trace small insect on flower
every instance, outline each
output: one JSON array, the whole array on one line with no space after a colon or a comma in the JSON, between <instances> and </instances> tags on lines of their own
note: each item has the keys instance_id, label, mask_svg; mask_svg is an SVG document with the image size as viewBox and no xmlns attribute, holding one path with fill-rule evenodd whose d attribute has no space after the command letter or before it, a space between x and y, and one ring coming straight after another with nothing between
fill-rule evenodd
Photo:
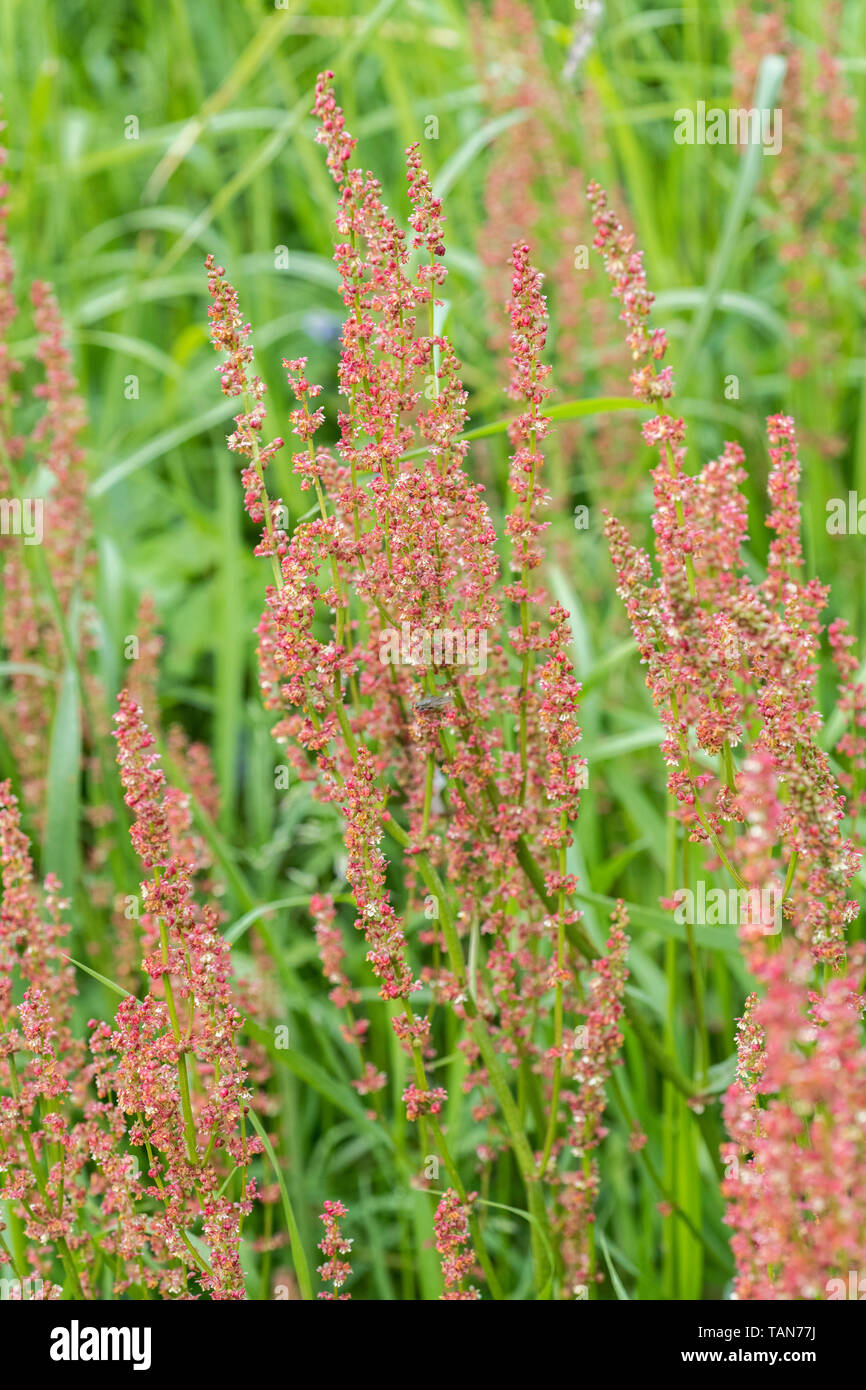
<instances>
[{"instance_id":1,"label":"small insect on flower","mask_svg":"<svg viewBox=\"0 0 866 1390\"><path fill-rule=\"evenodd\" d=\"M424 697L416 701L413 707L416 713L421 714L430 714L440 712L448 707L452 702L452 698L450 694L442 694Z\"/></svg>"}]
</instances>

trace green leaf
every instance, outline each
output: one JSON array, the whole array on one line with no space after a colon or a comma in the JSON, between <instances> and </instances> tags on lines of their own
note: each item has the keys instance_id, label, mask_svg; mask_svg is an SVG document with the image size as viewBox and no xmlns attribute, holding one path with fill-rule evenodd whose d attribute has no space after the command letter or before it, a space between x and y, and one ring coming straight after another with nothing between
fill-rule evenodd
<instances>
[{"instance_id":1,"label":"green leaf","mask_svg":"<svg viewBox=\"0 0 866 1390\"><path fill-rule=\"evenodd\" d=\"M604 738L583 747L581 751L592 764L620 757L628 753L651 747L658 748L664 739L664 730L661 724L656 721L651 721L638 728Z\"/></svg>"},{"instance_id":2,"label":"green leaf","mask_svg":"<svg viewBox=\"0 0 866 1390\"><path fill-rule=\"evenodd\" d=\"M689 373L696 367L699 352L719 301L724 283L738 245L739 235L748 207L761 173L769 173L762 144L756 142L748 144L740 164L733 197L727 209L721 237L714 254L709 276L682 355L683 364L678 385L680 393L684 394ZM786 60L777 54L769 54L762 58L752 105L760 111L773 107L786 70Z\"/></svg>"},{"instance_id":3,"label":"green leaf","mask_svg":"<svg viewBox=\"0 0 866 1390\"><path fill-rule=\"evenodd\" d=\"M182 127L148 180L142 195L145 202L154 202L161 190L201 136L209 119L229 104L235 102L244 88L263 63L270 59L283 38L293 17L289 10L266 17L242 53L238 56L228 76L208 98L199 112Z\"/></svg>"},{"instance_id":4,"label":"green leaf","mask_svg":"<svg viewBox=\"0 0 866 1390\"><path fill-rule=\"evenodd\" d=\"M82 962L63 952L65 958L77 968L83 971L101 983L110 990L122 997L127 998L135 997L130 992L111 979L93 969Z\"/></svg>"},{"instance_id":5,"label":"green leaf","mask_svg":"<svg viewBox=\"0 0 866 1390\"><path fill-rule=\"evenodd\" d=\"M0 662L0 675L27 675L44 680L54 682L57 678L54 672L38 664L29 662Z\"/></svg>"},{"instance_id":6,"label":"green leaf","mask_svg":"<svg viewBox=\"0 0 866 1390\"><path fill-rule=\"evenodd\" d=\"M588 417L592 415L614 413L624 410L648 410L647 406L642 402L629 397L618 397L606 396L577 399L556 404L548 407L544 413L553 420L569 420ZM515 417L510 417L463 433L460 438L471 440L506 432Z\"/></svg>"},{"instance_id":7,"label":"green leaf","mask_svg":"<svg viewBox=\"0 0 866 1390\"><path fill-rule=\"evenodd\" d=\"M626 902L630 925L658 933L663 936L686 942L688 938L685 925L675 921L672 913L630 902ZM695 925L692 929L695 942L699 946L739 958L740 950L736 931L731 928ZM616 905L616 899L605 895L578 890L574 895L579 901L604 909L608 914Z\"/></svg>"},{"instance_id":8,"label":"green leaf","mask_svg":"<svg viewBox=\"0 0 866 1390\"><path fill-rule=\"evenodd\" d=\"M158 269L163 272L171 268L243 191L258 176L275 160L284 146L307 117L314 99L314 89L310 88L289 111L283 121L253 155L240 164L236 172L220 189L207 206L192 220L184 233L173 246ZM351 68L357 52L363 51L368 41L394 6L397 0L381 0L355 31L330 62L331 69L339 76L345 68Z\"/></svg>"},{"instance_id":9,"label":"green leaf","mask_svg":"<svg viewBox=\"0 0 866 1390\"><path fill-rule=\"evenodd\" d=\"M588 417L592 415L614 413L624 410L649 410L645 403L628 397L590 397L563 402L546 408L546 416L554 420L568 420ZM508 417L464 432L456 437L463 440L473 440L505 433L516 417ZM406 452L400 458L407 459L429 453L430 446L426 445Z\"/></svg>"},{"instance_id":10,"label":"green leaf","mask_svg":"<svg viewBox=\"0 0 866 1390\"><path fill-rule=\"evenodd\" d=\"M250 1107L248 1114L252 1124L262 1142L264 1150L271 1164L280 1189L283 1210L290 1238L290 1249L302 1297L306 1300L312 1300L313 1294L308 1267L298 1227L286 1185L274 1151L267 1134L254 1110Z\"/></svg>"},{"instance_id":11,"label":"green leaf","mask_svg":"<svg viewBox=\"0 0 866 1390\"><path fill-rule=\"evenodd\" d=\"M527 1210L484 1198L478 1197L476 1200L479 1205L493 1209L504 1210L525 1220L533 1227L543 1247L549 1263L549 1275L538 1295L539 1301L551 1298L553 1280L555 1269L555 1261L550 1242L543 1227L533 1214Z\"/></svg>"},{"instance_id":12,"label":"green leaf","mask_svg":"<svg viewBox=\"0 0 866 1390\"><path fill-rule=\"evenodd\" d=\"M738 1061L738 1055L734 1053L727 1058L710 1066L708 1073L708 1083L705 1088L706 1094L717 1094L726 1090L735 1079Z\"/></svg>"},{"instance_id":13,"label":"green leaf","mask_svg":"<svg viewBox=\"0 0 866 1390\"><path fill-rule=\"evenodd\" d=\"M612 1284L618 1300L623 1301L630 1301L628 1294L613 1263L607 1241L603 1232L599 1230L598 1235L599 1240L609 1272Z\"/></svg>"},{"instance_id":14,"label":"green leaf","mask_svg":"<svg viewBox=\"0 0 866 1390\"><path fill-rule=\"evenodd\" d=\"M445 163L434 181L433 193L436 198L445 198L459 178L471 164L479 153L500 134L515 124L527 120L532 114L531 108L517 108L493 119L476 129Z\"/></svg>"},{"instance_id":15,"label":"green leaf","mask_svg":"<svg viewBox=\"0 0 866 1390\"><path fill-rule=\"evenodd\" d=\"M132 335L96 330L79 330L77 336L80 343L104 347L110 351L141 360L158 372L176 381L182 380L184 375L183 368L166 353L154 345Z\"/></svg>"},{"instance_id":16,"label":"green leaf","mask_svg":"<svg viewBox=\"0 0 866 1390\"><path fill-rule=\"evenodd\" d=\"M370 1121L362 1104L349 1086L334 1077L311 1058L293 1049L279 1049L271 1050L273 1060L284 1063L292 1072L343 1112L353 1118L361 1129L389 1148L394 1148L393 1138L381 1125ZM254 1037L255 1029L248 1029Z\"/></svg>"},{"instance_id":17,"label":"green leaf","mask_svg":"<svg viewBox=\"0 0 866 1390\"><path fill-rule=\"evenodd\" d=\"M302 896L296 895L271 901L256 907L249 911L227 928L224 934L225 940L230 944L234 944L243 936L250 926L270 912L284 907L309 906L310 895Z\"/></svg>"},{"instance_id":18,"label":"green leaf","mask_svg":"<svg viewBox=\"0 0 866 1390\"><path fill-rule=\"evenodd\" d=\"M124 478L173 449L230 417L237 409L237 402L226 399L203 414L199 414L193 419L160 434L126 458L107 470L91 484L89 491L92 497L101 496Z\"/></svg>"},{"instance_id":19,"label":"green leaf","mask_svg":"<svg viewBox=\"0 0 866 1390\"><path fill-rule=\"evenodd\" d=\"M781 338L788 332L785 320L764 302L752 295L728 291L717 294L715 307L720 311L740 316L748 319L774 337ZM706 287L687 287L659 292L656 296L653 311L662 316L680 309L702 309L708 293Z\"/></svg>"}]
</instances>

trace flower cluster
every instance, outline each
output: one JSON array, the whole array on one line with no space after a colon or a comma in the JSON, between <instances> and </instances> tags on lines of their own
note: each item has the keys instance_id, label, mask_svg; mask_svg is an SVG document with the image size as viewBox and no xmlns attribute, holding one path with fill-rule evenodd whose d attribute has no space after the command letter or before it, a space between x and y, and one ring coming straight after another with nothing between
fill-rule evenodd
<instances>
[{"instance_id":1,"label":"flower cluster","mask_svg":"<svg viewBox=\"0 0 866 1390\"><path fill-rule=\"evenodd\" d=\"M740 550L748 522L742 493L744 451L732 443L695 477L682 471L683 424L664 415L644 429L649 441L662 443L662 460L654 473L657 579L648 555L633 545L623 525L609 516L606 529L618 583L666 732L663 748L682 824L741 889L768 888L782 906L785 930L780 941L776 913L750 912L739 926L743 955L760 989L750 994L738 1031L738 1077L725 1095L724 1112L731 1141L724 1149L728 1211L740 1298L818 1298L861 1257L866 1209L859 1138L866 1106L866 1052L861 1039L863 956L860 944L848 950L845 932L859 910L851 891L863 853L844 825L846 803L818 737L823 726L817 698L822 613L828 592L816 579L805 580L798 485L800 470L794 421L784 414L768 418L770 538L766 575L759 583L747 574ZM863 700L843 623L830 627L829 641L842 678L841 711L855 722L841 749L859 769ZM596 185L589 194L597 210L606 206ZM614 266L615 292L623 296L622 271ZM615 221L604 212L602 242Z\"/></svg>"},{"instance_id":2,"label":"flower cluster","mask_svg":"<svg viewBox=\"0 0 866 1390\"><path fill-rule=\"evenodd\" d=\"M91 598L95 558L92 547L92 525L86 503L88 479L80 437L86 423L57 302L50 285L36 280L31 287L31 301L37 341L36 356L45 376L32 390L43 410L27 442L9 433L9 412L0 410L0 449L9 468L0 481L4 490L20 491L25 443L29 443L36 466L48 480L45 495L33 501L41 508L40 539L45 562L51 574L55 604L33 578L21 543L2 540L3 594L0 636L12 666L11 686L14 699L13 712L4 709L0 718L5 736L15 744L25 803L33 808L36 827L43 828L49 738L55 696L44 672L60 677L68 657L63 634L58 628L56 609L69 621L74 597ZM11 260L3 233L3 192L0 188L0 331L8 327L15 309ZM85 626L71 638L82 657L93 644L93 636ZM10 382L19 367L5 351L0 360L0 387L5 376ZM9 385L0 396L11 404L16 400Z\"/></svg>"},{"instance_id":3,"label":"flower cluster","mask_svg":"<svg viewBox=\"0 0 866 1390\"><path fill-rule=\"evenodd\" d=\"M169 794L138 711L124 695L118 718L121 772L135 813L134 840L155 878L143 886L142 931L153 948L144 965L152 986L145 997L125 996L112 1023L90 1020L90 1062L70 1026L75 974L60 944L67 930L57 880L49 876L40 894L10 784L0 784L0 861L3 873L0 942L0 1081L5 1092L0 1129L4 1174L2 1194L33 1243L32 1271L47 1277L56 1254L74 1297L96 1297L95 1270L87 1257L94 1200L106 1227L99 1237L104 1255L114 1263L116 1295L134 1287L157 1290L162 1297L196 1297L195 1288L218 1300L244 1298L244 1280L239 1261L240 1222L255 1198L255 1181L243 1181L239 1200L225 1194L226 1165L244 1172L261 1145L245 1135L242 1119L249 1105L244 1066L234 1038L241 1020L233 1003L230 961L212 909L199 910L191 899L187 868L168 853ZM206 1257L190 1240L189 1229L199 1218ZM135 1151L146 1155L146 1170L140 1173ZM189 1077L189 1059L195 1059L195 1079Z\"/></svg>"},{"instance_id":4,"label":"flower cluster","mask_svg":"<svg viewBox=\"0 0 866 1390\"><path fill-rule=\"evenodd\" d=\"M799 470L793 420L777 414L766 421L771 462L768 487L772 508L766 522L772 532L766 578L758 585L748 575L739 549L746 529L746 509L738 487L744 476L742 449L732 444L696 477L682 471L684 426L663 415L649 427L652 440L661 439L662 459L653 474L655 547L661 578L655 583L650 558L632 544L620 522L608 516L606 530L618 582L647 671L647 683L667 732L662 752L672 769L668 784L692 839L707 843L741 888L755 871L754 843L730 833L757 804L742 793L747 758L767 755L775 783L764 791L778 805L779 835L760 866L766 884L779 876L786 884L787 916L816 959L838 964L842 957L845 927L858 909L848 890L861 860L856 845L843 831L844 799L816 737L822 724L816 694L820 616L828 591L815 580L801 581L800 513L797 489ZM718 760L718 774L696 769L696 751ZM738 768L733 751L739 747L745 761ZM589 194L598 207L602 197L594 186Z\"/></svg>"},{"instance_id":5,"label":"flower cluster","mask_svg":"<svg viewBox=\"0 0 866 1390\"><path fill-rule=\"evenodd\" d=\"M436 1249L441 1258L445 1290L441 1297L445 1301L475 1301L480 1299L480 1292L472 1285L464 1289L464 1282L475 1266L475 1256L471 1246L468 1219L465 1205L453 1189L448 1189L437 1206L434 1221Z\"/></svg>"},{"instance_id":6,"label":"flower cluster","mask_svg":"<svg viewBox=\"0 0 866 1390\"><path fill-rule=\"evenodd\" d=\"M620 317L628 329L626 341L634 362L643 364L632 373L631 380L634 396L648 403L655 403L673 395L672 368L666 367L656 374L652 363L663 358L667 350L667 338L663 329L648 330L647 322L655 297L647 286L642 253L634 249L636 237L625 230L615 213L607 206L607 195L598 183L590 182L587 192L593 211L593 226L597 229L593 244L602 253L606 272L611 280L613 293L622 305Z\"/></svg>"},{"instance_id":7,"label":"flower cluster","mask_svg":"<svg viewBox=\"0 0 866 1390\"><path fill-rule=\"evenodd\" d=\"M849 1269L859 1267L866 1238L863 1117L866 1112L866 1050L862 1045L864 955L860 945L850 951L848 966L817 992L809 988L811 965L790 941L783 950L754 963L765 993L751 996L738 1032L738 1078L725 1097L725 1121L732 1141L722 1150L727 1169L723 1190L728 1202L726 1220L732 1229L732 1248L737 1264L736 1295L742 1299L825 1299L835 1278L847 1282Z\"/></svg>"},{"instance_id":8,"label":"flower cluster","mask_svg":"<svg viewBox=\"0 0 866 1390\"><path fill-rule=\"evenodd\" d=\"M731 66L734 76L733 107L752 107L761 62L770 54L785 58L785 70L779 100L784 112L784 135L769 178L769 197L759 215L760 224L777 239L780 302L784 305L786 325L787 376L839 411L844 387L830 366L843 349L842 324L847 307L840 300L848 291L826 283L822 268L829 264L858 266L864 226L857 224L859 198L855 164L858 139L855 102L840 59L843 0L830 0L817 12L813 43L804 47L785 7L776 0L765 12L753 6L732 6L725 16L731 37ZM802 421L804 443L830 461L836 461L847 445L844 437L818 422ZM817 152L810 133L820 126L828 136ZM812 289L823 282L821 294Z\"/></svg>"},{"instance_id":9,"label":"flower cluster","mask_svg":"<svg viewBox=\"0 0 866 1390\"><path fill-rule=\"evenodd\" d=\"M580 966L566 968L566 941L576 933L585 967L598 956L580 930L574 879L565 870L584 766L576 754L578 685L571 662L569 617L539 583L548 496L541 482L550 368L544 360L548 308L525 242L512 248L509 394L520 406L510 428L513 507L504 528L511 545L512 581L503 581L483 488L467 472L466 410L459 363L442 327L439 292L446 275L442 209L414 144L406 151L410 239L382 203L380 183L353 163L355 148L325 72L317 83L314 111L338 194L336 262L346 309L337 379L344 399L333 449L317 442L327 421L302 357L284 361L295 402L289 423L300 444L291 464L317 503L271 555L273 576L259 628L260 677L265 706L280 715L274 731L300 776L344 816L348 884L382 999L401 1006L390 1021L415 1073L402 1093L407 1115L452 1163L439 1118L447 1096L426 1074L438 1048L432 1010L442 1002L466 1025L459 1044L468 1064L465 1089L482 1088L474 1113L490 1123L483 1156L516 1144L531 1206L542 1224L547 1221L532 1165L543 1157L546 1181L560 1194L571 1158L559 1130L572 1074L563 1065L565 1020L581 1012ZM218 369L227 394L249 396L253 364L236 294L209 257L212 342L227 357ZM318 896L311 908L333 1002L347 1014L343 1040L361 1046L367 1029L351 1012L359 997L348 976L332 901ZM499 1112L506 1078L501 1057L553 1114L550 1138L539 1132L537 1157ZM385 837L401 849L410 904L404 921L392 904ZM424 913L418 945L432 949L432 959L417 968L407 928L413 912ZM543 1000L555 991L557 1060L548 1056ZM470 933L487 947L470 990L465 943ZM378 1090L385 1079L361 1052L358 1091ZM271 509L260 470L253 503L267 519ZM263 433L262 389L255 388L257 442ZM618 970L618 941L609 961Z\"/></svg>"},{"instance_id":10,"label":"flower cluster","mask_svg":"<svg viewBox=\"0 0 866 1390\"><path fill-rule=\"evenodd\" d=\"M4 1156L3 1194L33 1242L32 1270L47 1277L55 1253L76 1297L95 1297L93 1265L87 1259L91 1204L96 1199L107 1229L101 1236L103 1252L115 1262L115 1293L141 1285L168 1297L195 1297L190 1277L214 1299L244 1298L244 1283L238 1257L239 1220L250 1209L256 1186L249 1181L239 1202L223 1195L224 1160L244 1169L260 1146L237 1132L241 1108L247 1104L244 1074L232 1037L239 1021L232 1003L227 951L207 914L199 921L177 885L164 895L159 910L172 914L173 936L184 917L184 964L173 946L149 966L154 983L162 977L162 999L154 989L143 999L126 996L112 1023L90 1020L90 1063L70 1027L75 975L60 945L66 932L56 880L49 878L41 895L34 882L27 842L21 831L16 801L6 783L0 785L0 860L3 870L2 932L0 936L0 1077L5 1091L0 1138ZM172 1031L178 1015L167 977L170 966L177 969L188 1021L182 1037ZM193 1246L187 1231L200 1215L207 1258ZM191 1093L186 1067L191 1054L204 1085ZM131 731L127 710L122 737L139 750L145 740ZM142 772L141 760L130 746L129 783ZM147 1154L147 1171L140 1173L134 1150ZM139 801L140 819L155 804Z\"/></svg>"},{"instance_id":11,"label":"flower cluster","mask_svg":"<svg viewBox=\"0 0 866 1390\"><path fill-rule=\"evenodd\" d=\"M343 1237L339 1225L340 1219L347 1215L347 1208L339 1201L326 1200L320 1219L325 1227L325 1235L318 1247L327 1258L317 1271L324 1281L332 1284L333 1290L318 1293L318 1299L337 1301L345 1301L351 1298L351 1294L339 1292L352 1271L350 1263L339 1257L351 1252L352 1240Z\"/></svg>"}]
</instances>

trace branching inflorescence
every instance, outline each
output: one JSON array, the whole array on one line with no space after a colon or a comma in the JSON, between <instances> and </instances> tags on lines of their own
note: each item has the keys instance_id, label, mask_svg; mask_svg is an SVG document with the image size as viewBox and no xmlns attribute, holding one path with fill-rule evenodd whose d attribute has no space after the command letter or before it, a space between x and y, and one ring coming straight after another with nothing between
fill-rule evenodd
<instances>
[{"instance_id":1,"label":"branching inflorescence","mask_svg":"<svg viewBox=\"0 0 866 1390\"><path fill-rule=\"evenodd\" d=\"M601 1137L600 1108L585 1101L615 1057L623 983L624 913L620 909L599 977L605 1002L596 1013L587 998L596 950L579 931L574 878L565 867L582 780L568 616L539 583L546 494L541 480L550 366L543 362L547 315L540 279L522 242L513 246L510 318L510 394L520 405L511 429L513 507L505 524L512 578L505 582L483 490L466 472L465 396L453 347L442 331L443 217L415 145L406 152L410 237L383 207L379 182L352 164L355 147L325 74L319 81L314 111L338 192L336 253L346 317L338 376L343 398L335 449L315 443L325 417L301 358L284 361L295 400L293 469L316 498L318 514L287 533L275 525L282 506L268 497L264 467L283 441L261 442L264 385L253 373L250 331L222 269L208 258L213 344L225 356L220 371L223 390L244 403L228 446L243 456L246 509L262 530L256 552L270 557L273 578L259 630L261 685L266 706L281 716L274 730L301 778L314 781L316 795L339 806L344 817L348 881L382 999L399 1004L392 1026L412 1061L413 1079L404 1094L408 1117L431 1129L488 1279L493 1272L439 1119L448 1095L428 1078L437 1050L432 1012L444 1005L462 1022L467 1091L478 1090L474 1114L489 1127L480 1152L488 1163L510 1145L527 1188L537 1272L544 1270L543 1232L561 1228L570 1274L578 1283L595 1275L590 1195L577 1216L573 1188L593 1189L590 1151ZM410 914L424 912L428 925L410 950L407 925L392 903L382 842L387 834L402 851ZM341 972L331 902L317 900L316 915L328 975L345 1005L357 1002ZM386 1078L367 1062L355 1084L367 1094ZM575 1044L580 1019L588 1019L589 1047ZM365 1029L352 1020L352 1039L362 1043Z\"/></svg>"},{"instance_id":2,"label":"branching inflorescence","mask_svg":"<svg viewBox=\"0 0 866 1390\"><path fill-rule=\"evenodd\" d=\"M850 891L863 856L844 820L858 806L855 771L846 775L853 797L849 804L817 739L822 725L817 699L822 611L829 590L803 575L798 488L800 469L793 419L779 414L767 419L771 537L765 578L757 583L748 575L742 553L747 523L742 449L733 443L694 477L683 471L685 423L660 409L674 391L669 367L656 375L650 359L664 356L665 339L644 326L653 297L647 292L641 257L608 208L603 190L589 185L597 241L629 331L635 395L661 411L643 427L644 439L661 454L653 474L657 571L614 516L605 525L618 582L666 735L662 748L676 811L690 839L702 844L741 892L740 935L747 964L765 992L751 997L739 1034L740 1072L726 1096L725 1115L732 1143L724 1149L728 1209L741 1298L815 1298L858 1262L863 1246L866 1215L861 1117L866 1111L866 1053L861 1042L863 958L859 947L846 952L846 929L860 910ZM856 719L839 748L859 767L863 690L854 680L843 624L833 624L829 637L843 680L844 710Z\"/></svg>"}]
</instances>

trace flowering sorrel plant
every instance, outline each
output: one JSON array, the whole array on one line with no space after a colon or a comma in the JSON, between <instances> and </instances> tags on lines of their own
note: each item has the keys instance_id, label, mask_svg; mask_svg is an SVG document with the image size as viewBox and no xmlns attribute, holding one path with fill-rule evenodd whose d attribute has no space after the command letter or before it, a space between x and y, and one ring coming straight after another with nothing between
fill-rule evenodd
<instances>
[{"instance_id":1,"label":"flowering sorrel plant","mask_svg":"<svg viewBox=\"0 0 866 1390\"><path fill-rule=\"evenodd\" d=\"M502 1290L440 1120L448 1092L429 1078L439 1050L433 1012L444 1007L460 1023L466 1092L478 1091L473 1114L487 1129L478 1153L490 1164L509 1146L524 1180L538 1293L597 1278L591 1213L598 1179L591 1152L604 1135L600 1087L616 1057L624 981L625 915L619 908L603 958L581 930L565 859L578 809L582 762L575 753L577 695L566 612L549 600L538 578L544 529L541 443L550 427L543 411L551 368L543 362L547 316L540 280L524 243L513 247L509 393L520 408L510 427L512 510L505 523L511 579L504 583L483 491L466 473L465 399L454 349L439 327L437 291L444 281L443 215L414 145L407 152L410 239L383 207L378 182L351 164L355 148L325 73L317 87L318 136L339 192L337 261L346 311L338 380L345 400L335 451L315 443L325 415L301 358L283 362L297 403L289 422L302 447L291 458L302 487L315 493L318 515L286 532L278 526L284 507L267 493L264 470L283 440L262 443L264 385L253 372L249 331L223 270L208 257L212 342L226 356L219 369L223 391L244 404L228 446L242 456L247 513L263 529L255 553L269 558L273 578L259 630L261 682L266 706L282 714L274 732L318 797L338 804L345 819L348 879L382 1000L394 1002L393 1029L412 1061L413 1079L402 1094L408 1119L420 1123L422 1153L432 1142L442 1158L492 1295ZM487 634L488 669L469 672L432 645L406 667L381 661L382 634L406 624L425 631ZM410 911L425 911L430 926L418 936L430 957L418 966L388 892L384 834L403 850ZM332 901L316 902L317 929L334 1002L348 1007L359 999L343 975ZM383 1087L387 1078L366 1060L355 1086L366 1095ZM364 1021L349 1019L349 1036L363 1047ZM581 1051L573 1032L583 1019L590 1041Z\"/></svg>"},{"instance_id":2,"label":"flowering sorrel plant","mask_svg":"<svg viewBox=\"0 0 866 1390\"><path fill-rule=\"evenodd\" d=\"M816 579L804 580L797 488L800 472L793 420L781 414L767 420L771 540L765 579L756 584L747 574L741 553L748 518L742 494L744 451L732 443L696 476L683 470L685 425L661 407L674 394L670 367L656 373L650 360L666 353L665 334L646 330L652 301L633 237L623 231L598 184L589 184L598 247L621 307L636 368L631 379L635 395L660 410L643 428L645 442L659 449L660 461L653 473L657 572L614 517L605 527L619 584L666 735L661 750L670 769L668 788L684 830L754 903L739 932L747 965L766 992L751 995L739 1026L737 1078L727 1092L724 1115L733 1142L723 1148L739 1297L814 1298L861 1258L866 1230L862 1117L866 1112L866 1048L862 1040L864 958L861 943L846 951L846 929L860 911L850 887L863 858L849 818L859 806L856 777L849 772L850 804L838 786L827 754L816 741L822 723L816 697L821 612L829 592ZM862 727L863 688L853 681L843 624L835 623L829 637L843 678L842 707ZM764 895L752 890L769 885L782 905L786 929L781 940ZM860 737L848 732L839 748L858 768L863 756ZM696 1001L703 986L695 969Z\"/></svg>"},{"instance_id":3,"label":"flowering sorrel plant","mask_svg":"<svg viewBox=\"0 0 866 1390\"><path fill-rule=\"evenodd\" d=\"M18 284L0 219L0 1256L0 1297L122 1301L602 1299L620 1329L640 1299L854 1299L866 1288L862 900L866 694L852 624L862 616L862 276L856 7L766 0L735 16L706 0L698 15L593 1L549 15L511 0L461 7L378 4L306 16L233 5L207 30L195 4L158 13L172 81L148 86L147 114L124 117L150 67L102 14L76 60L57 64L53 43L74 32L63 6L46 27L34 7L6 6L0 76L28 134L10 158L9 226L36 284ZM786 132L779 154L675 142L670 115L683 102L761 108L772 84ZM384 179L367 172L319 57L331 40ZM204 234L256 305L254 336L221 265L186 275ZM207 285L224 398L210 399L199 303ZM266 397L262 353L284 344L287 395ZM582 169L616 182L617 217L595 182L588 213ZM626 326L621 334L590 242L596 234ZM211 1345L248 1347L239 1309ZM32 95L18 70L20 53L47 58ZM303 97L275 122L272 102L296 83ZM406 160L387 157L393 129L406 129ZM232 415L228 457L210 427ZM656 321L637 236L660 294Z\"/></svg>"},{"instance_id":4,"label":"flowering sorrel plant","mask_svg":"<svg viewBox=\"0 0 866 1390\"><path fill-rule=\"evenodd\" d=\"M43 1297L61 1296L49 1277L55 1253L63 1265L65 1297L97 1298L104 1270L116 1297L130 1290L167 1297L243 1298L244 1282L239 1260L240 1229L257 1191L245 1172L261 1143L245 1131L248 1106L244 1063L235 1038L240 1019L232 999L228 948L216 929L214 909L200 910L191 898L189 866L173 849L190 824L187 801L167 789L138 707L124 694L117 720L119 761L128 804L135 810L132 843L151 879L143 885L144 970L151 984L144 999L126 993L112 1023L90 1019L89 1060L71 1025L76 974L60 944L66 932L58 882L50 876L40 894L9 783L0 784L0 861L4 875L0 943L0 1075L4 1091L0 1147L13 1241L23 1233L29 1240L26 1268L4 1243L4 1250L19 1279L44 1275ZM234 1171L242 1175L237 1201L224 1191Z\"/></svg>"},{"instance_id":5,"label":"flowering sorrel plant","mask_svg":"<svg viewBox=\"0 0 866 1390\"><path fill-rule=\"evenodd\" d=\"M45 373L32 392L43 409L28 437L16 432L14 378L23 370L4 342L0 351L0 467L4 493L42 474L44 531L34 552L4 534L2 635L11 670L14 704L3 708L4 729L15 751L14 780L0 780L0 1093L0 1198L6 1203L1 1250L22 1289L35 1274L41 1298L139 1297L240 1299L246 1296L240 1253L243 1223L258 1193L249 1170L262 1145L250 1128L249 1064L263 1080L261 1050L239 1042L239 1001L254 1002L250 988L235 985L219 908L199 900L215 885L201 873L214 865L192 825L191 794L168 787L138 702L122 692L116 742L121 777L107 759L105 695L91 668L94 562L82 433L85 421L57 303L49 286L38 280L31 289L37 362ZM67 797L76 809L82 769L76 760L60 785L57 765L67 768L80 742L95 804L90 807L87 868L92 911L112 905L104 868L128 863L120 785L136 815L131 834L134 861L151 875L113 916L118 935L111 968L123 985L73 960L65 949L79 901L74 871L79 827L74 818L60 844L56 832L57 803ZM207 752L173 729L168 746L202 804L212 807L212 776ZM112 1020L93 1016L80 1037L76 966L123 998ZM0 219L0 327L7 330L15 318L14 268ZM141 627L146 650L133 682L152 706L155 684L151 610L144 604ZM21 821L24 806L30 827L43 833L41 887ZM68 884L43 868L60 850L71 872Z\"/></svg>"}]
</instances>

